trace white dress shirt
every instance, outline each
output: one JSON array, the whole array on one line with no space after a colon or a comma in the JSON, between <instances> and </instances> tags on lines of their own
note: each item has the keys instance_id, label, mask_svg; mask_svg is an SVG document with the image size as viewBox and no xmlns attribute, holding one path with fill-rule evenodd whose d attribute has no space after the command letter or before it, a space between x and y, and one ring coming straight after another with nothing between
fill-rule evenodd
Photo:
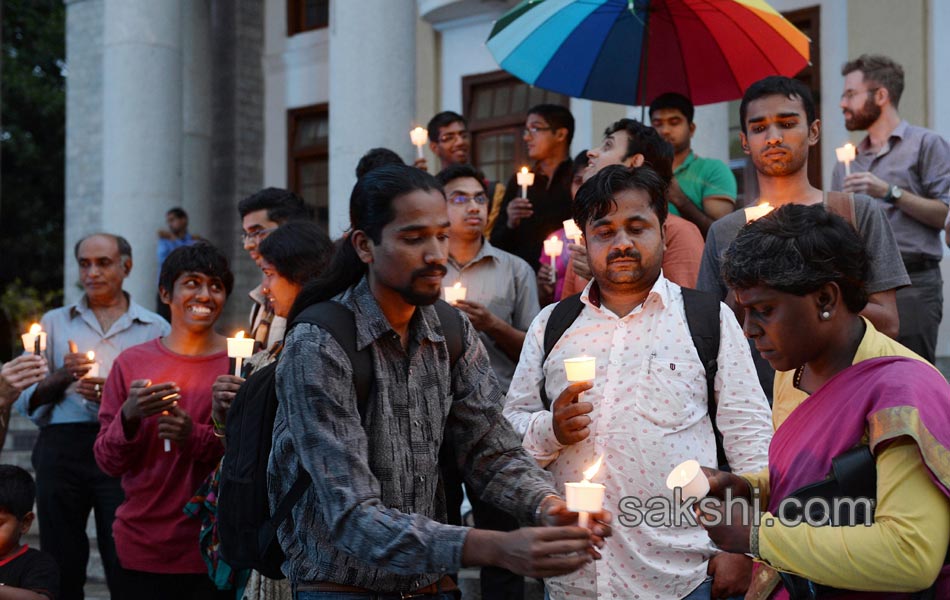
<instances>
[{"instance_id":1,"label":"white dress shirt","mask_svg":"<svg viewBox=\"0 0 950 600\"><path fill-rule=\"evenodd\" d=\"M505 415L524 439L524 448L555 475L558 485L583 480L583 471L604 454L604 464L592 481L606 485L604 508L614 513L613 534L602 551L603 559L567 576L547 580L552 598L615 598L672 599L686 596L706 579L706 562L716 551L704 530L696 526L631 526L620 507L622 497L637 497L643 506L652 497L673 498L664 481L672 468L690 458L710 467L716 464L716 446L707 410L705 373L687 327L681 289L660 275L644 303L621 318L598 303L599 290L592 281L580 296L585 307L542 364L544 330L554 306L545 307L531 325L506 401ZM751 472L765 468L772 433L769 406L759 386L747 343L730 308L720 304L721 339L715 385L718 402L718 420L729 462L735 472ZM567 385L563 359L585 355L597 357L595 386L581 398L593 404L591 436L572 446L560 445L553 432L551 411L543 409L538 390L542 379L552 404Z\"/></svg>"}]
</instances>

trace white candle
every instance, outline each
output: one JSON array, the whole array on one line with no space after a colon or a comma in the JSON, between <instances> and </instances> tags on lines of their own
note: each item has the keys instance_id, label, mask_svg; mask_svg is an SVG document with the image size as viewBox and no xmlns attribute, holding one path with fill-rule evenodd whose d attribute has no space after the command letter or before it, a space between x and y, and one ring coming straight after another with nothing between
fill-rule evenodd
<instances>
[{"instance_id":1,"label":"white candle","mask_svg":"<svg viewBox=\"0 0 950 600\"><path fill-rule=\"evenodd\" d=\"M227 338L228 357L235 358L235 367L234 376L240 376L242 359L251 357L253 354L255 340L252 338L245 338L245 334L243 330L237 333L234 338Z\"/></svg>"},{"instance_id":2,"label":"white candle","mask_svg":"<svg viewBox=\"0 0 950 600\"><path fill-rule=\"evenodd\" d=\"M564 359L564 365L566 373L566 377L569 382L579 382L592 381L595 379L596 365L596 358L588 356L582 356Z\"/></svg>"},{"instance_id":3,"label":"white candle","mask_svg":"<svg viewBox=\"0 0 950 600\"><path fill-rule=\"evenodd\" d=\"M423 156L423 147L426 143L428 138L428 131L419 125L410 131L411 143L417 147L417 157L421 159Z\"/></svg>"},{"instance_id":4,"label":"white candle","mask_svg":"<svg viewBox=\"0 0 950 600\"><path fill-rule=\"evenodd\" d=\"M564 243L556 235L552 235L551 237L543 242L544 252L550 259L552 273L551 277L552 283L556 282L557 277L556 272L556 258L562 253Z\"/></svg>"},{"instance_id":5,"label":"white candle","mask_svg":"<svg viewBox=\"0 0 950 600\"><path fill-rule=\"evenodd\" d=\"M746 223L749 223L766 215L774 209L766 200L755 206L746 207L745 209Z\"/></svg>"},{"instance_id":6,"label":"white candle","mask_svg":"<svg viewBox=\"0 0 950 600\"><path fill-rule=\"evenodd\" d=\"M580 245L583 234L582 232L573 219L568 219L563 221L566 237L571 238L575 244Z\"/></svg>"},{"instance_id":7,"label":"white candle","mask_svg":"<svg viewBox=\"0 0 950 600\"><path fill-rule=\"evenodd\" d=\"M443 287L445 301L450 304L454 304L461 300L465 300L466 296L467 288L462 286L460 281L451 286Z\"/></svg>"},{"instance_id":8,"label":"white candle","mask_svg":"<svg viewBox=\"0 0 950 600\"><path fill-rule=\"evenodd\" d=\"M89 370L82 378L99 377L100 369L100 364L94 361ZM95 359L95 352L91 350L86 353L87 358L92 361L96 360Z\"/></svg>"},{"instance_id":9,"label":"white candle","mask_svg":"<svg viewBox=\"0 0 950 600\"><path fill-rule=\"evenodd\" d=\"M525 165L516 175L517 179L517 183L520 187L521 185L522 193L521 197L527 199L527 187L533 185L535 177L534 173L530 172Z\"/></svg>"},{"instance_id":10,"label":"white candle","mask_svg":"<svg viewBox=\"0 0 950 600\"><path fill-rule=\"evenodd\" d=\"M836 157L839 162L844 162L845 165L846 175L850 175L850 163L856 158L856 149L854 145L849 142L844 145L844 146L836 148Z\"/></svg>"},{"instance_id":11,"label":"white candle","mask_svg":"<svg viewBox=\"0 0 950 600\"><path fill-rule=\"evenodd\" d=\"M46 350L47 333L43 331L38 323L33 323L30 327L27 333L22 334L21 338L25 351L37 354Z\"/></svg>"},{"instance_id":12,"label":"white candle","mask_svg":"<svg viewBox=\"0 0 950 600\"><path fill-rule=\"evenodd\" d=\"M578 525L582 527L588 527L590 512L601 512L605 493L605 485L597 483L592 483L588 481L595 476L603 461L603 454L592 466L584 472L584 480L580 482L565 482L565 489L567 510L578 513Z\"/></svg>"},{"instance_id":13,"label":"white candle","mask_svg":"<svg viewBox=\"0 0 950 600\"><path fill-rule=\"evenodd\" d=\"M708 479L702 470L698 461L690 459L682 463L674 468L669 475L666 482L667 487L672 491L677 487L682 488L682 498L684 502L689 501L689 502L701 500L708 494L710 488Z\"/></svg>"}]
</instances>

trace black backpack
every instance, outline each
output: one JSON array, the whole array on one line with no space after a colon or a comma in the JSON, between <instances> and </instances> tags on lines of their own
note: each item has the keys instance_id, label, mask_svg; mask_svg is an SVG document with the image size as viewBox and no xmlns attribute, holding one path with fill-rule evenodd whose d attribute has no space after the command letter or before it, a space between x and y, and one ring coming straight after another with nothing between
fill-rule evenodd
<instances>
[{"instance_id":1,"label":"black backpack","mask_svg":"<svg viewBox=\"0 0 950 600\"><path fill-rule=\"evenodd\" d=\"M311 484L310 475L302 469L287 494L278 504L274 513L270 513L267 488L267 467L273 439L273 429L278 403L276 388L276 361L258 370L248 377L237 393L228 412L226 426L228 440L221 469L218 496L216 527L220 542L219 548L222 558L234 569L254 569L270 579L284 579L281 566L285 558L276 536L279 525L290 516L293 507ZM335 301L326 301L307 307L289 326L287 332L299 323L316 324L328 331L345 351L352 365L359 413L365 417L375 380L370 346L357 352L355 314ZM434 304L447 342L452 368L463 351L461 313L440 299Z\"/></svg>"},{"instance_id":2,"label":"black backpack","mask_svg":"<svg viewBox=\"0 0 950 600\"><path fill-rule=\"evenodd\" d=\"M715 438L717 451L717 459L720 470L729 470L728 462L723 445L723 437L716 423L716 414L717 406L714 388L715 378L718 368L718 356L720 344L720 303L715 294L681 287L687 324L693 342L705 371L707 387L707 407ZM556 343L580 314L584 307L579 294L560 300L552 311L544 332L542 365L546 360ZM551 401L547 396L542 379L540 386L540 397L546 410L550 409Z\"/></svg>"}]
</instances>

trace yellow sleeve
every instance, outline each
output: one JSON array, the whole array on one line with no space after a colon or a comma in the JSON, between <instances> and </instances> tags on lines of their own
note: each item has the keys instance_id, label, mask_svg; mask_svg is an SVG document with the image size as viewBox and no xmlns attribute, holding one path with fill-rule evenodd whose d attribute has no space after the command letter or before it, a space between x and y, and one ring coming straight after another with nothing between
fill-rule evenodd
<instances>
[{"instance_id":1,"label":"yellow sleeve","mask_svg":"<svg viewBox=\"0 0 950 600\"><path fill-rule=\"evenodd\" d=\"M793 527L781 524L773 517L771 526L767 526L771 514L763 513L759 535L759 553L761 558L776 569L801 575L821 584L852 590L908 592L929 588L939 573L950 542L950 501L932 482L915 443L906 438L902 438L877 455L877 505L874 524L867 527L815 527L804 524Z\"/></svg>"},{"instance_id":2,"label":"yellow sleeve","mask_svg":"<svg viewBox=\"0 0 950 600\"><path fill-rule=\"evenodd\" d=\"M739 476L749 482L753 490L758 490L759 494L759 506L764 507L768 505L769 497L769 468L766 467L757 472L740 474Z\"/></svg>"}]
</instances>

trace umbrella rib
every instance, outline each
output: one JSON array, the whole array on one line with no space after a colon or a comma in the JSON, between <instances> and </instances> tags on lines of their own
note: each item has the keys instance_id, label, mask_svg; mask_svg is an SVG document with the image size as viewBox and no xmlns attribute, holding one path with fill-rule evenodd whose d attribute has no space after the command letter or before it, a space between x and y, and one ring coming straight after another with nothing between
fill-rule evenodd
<instances>
[{"instance_id":1,"label":"umbrella rib","mask_svg":"<svg viewBox=\"0 0 950 600\"><path fill-rule=\"evenodd\" d=\"M771 59L771 57L747 31L741 27L737 21L733 17L721 10L715 8L709 0L703 0L708 7L712 10L717 10L722 16L731 21L747 40L751 42L754 47L758 49L761 54L772 68L775 73L779 73L779 69ZM739 82L734 69L729 61L726 62L738 87L743 88ZM721 51L722 49L716 38L712 38L715 40ZM752 12L748 8L739 6L744 10ZM782 41L788 45L786 40L782 37Z\"/></svg>"},{"instance_id":2,"label":"umbrella rib","mask_svg":"<svg viewBox=\"0 0 950 600\"><path fill-rule=\"evenodd\" d=\"M581 86L581 93L586 90L594 73L594 67L597 63L600 52L603 48L610 36L610 34L617 25L619 19L615 19L609 30L603 37L596 53L595 54L595 58L584 80L583 86ZM607 4L602 4L601 7L605 6Z\"/></svg>"}]
</instances>

